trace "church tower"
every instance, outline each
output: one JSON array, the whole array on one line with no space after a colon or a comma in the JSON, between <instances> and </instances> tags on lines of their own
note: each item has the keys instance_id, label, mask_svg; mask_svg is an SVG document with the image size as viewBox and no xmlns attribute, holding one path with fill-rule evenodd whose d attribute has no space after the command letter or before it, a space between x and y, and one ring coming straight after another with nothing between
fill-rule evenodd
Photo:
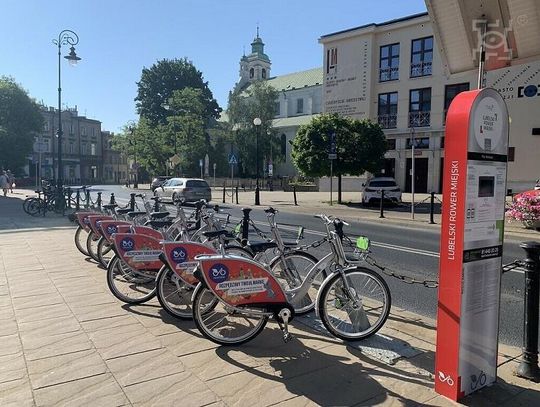
<instances>
[{"instance_id":1,"label":"church tower","mask_svg":"<svg viewBox=\"0 0 540 407\"><path fill-rule=\"evenodd\" d=\"M259 29L257 26L257 34L252 43L251 44L251 53L248 55L243 55L240 61L240 79L237 86L243 89L253 82L259 80L267 80L270 76L270 69L271 63L269 57L264 52L264 44L262 40L259 36Z\"/></svg>"}]
</instances>

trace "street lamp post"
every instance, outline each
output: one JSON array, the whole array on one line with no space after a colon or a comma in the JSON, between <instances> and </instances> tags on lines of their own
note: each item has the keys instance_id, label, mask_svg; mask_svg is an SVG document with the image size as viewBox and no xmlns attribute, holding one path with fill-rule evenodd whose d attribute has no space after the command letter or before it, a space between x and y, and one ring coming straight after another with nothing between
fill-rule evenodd
<instances>
[{"instance_id":1,"label":"street lamp post","mask_svg":"<svg viewBox=\"0 0 540 407\"><path fill-rule=\"evenodd\" d=\"M411 217L414 221L415 215L415 143L416 145L415 136L415 129L413 125L411 128L411 154L412 152L411 159Z\"/></svg>"},{"instance_id":2,"label":"street lamp post","mask_svg":"<svg viewBox=\"0 0 540 407\"><path fill-rule=\"evenodd\" d=\"M255 125L256 129L256 179L255 200L255 204L256 206L260 205L260 200L259 177L259 138L260 128L262 123L261 118L258 117L254 118L253 123Z\"/></svg>"},{"instance_id":3,"label":"street lamp post","mask_svg":"<svg viewBox=\"0 0 540 407\"><path fill-rule=\"evenodd\" d=\"M79 38L77 34L70 30L64 30L59 33L58 39L53 39L53 43L58 47L58 122L58 134L57 163L58 169L57 186L62 188L63 182L62 147L62 140L63 132L62 128L61 105L61 47L64 45L70 45L70 53L64 57L74 67L81 58L77 56L74 46L78 44Z\"/></svg>"},{"instance_id":4,"label":"street lamp post","mask_svg":"<svg viewBox=\"0 0 540 407\"><path fill-rule=\"evenodd\" d=\"M135 166L134 179L133 188L136 189L138 188L138 172L137 155L137 151L136 140L134 136L135 131L135 127L133 125L129 125L128 129L130 132L131 137L130 140L134 148L134 168Z\"/></svg>"}]
</instances>

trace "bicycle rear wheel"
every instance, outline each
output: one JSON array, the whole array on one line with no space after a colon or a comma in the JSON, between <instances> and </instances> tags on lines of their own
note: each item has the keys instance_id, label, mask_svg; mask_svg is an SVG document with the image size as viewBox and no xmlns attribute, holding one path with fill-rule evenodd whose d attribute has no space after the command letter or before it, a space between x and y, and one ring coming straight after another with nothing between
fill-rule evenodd
<instances>
[{"instance_id":1,"label":"bicycle rear wheel","mask_svg":"<svg viewBox=\"0 0 540 407\"><path fill-rule=\"evenodd\" d=\"M389 289L385 281L374 271L364 267L358 267L335 273L330 279L326 280L321 289L318 300L318 310L321 321L330 333L343 340L357 340L366 338L376 333L384 324L389 314L391 306L391 297Z\"/></svg>"},{"instance_id":2,"label":"bicycle rear wheel","mask_svg":"<svg viewBox=\"0 0 540 407\"><path fill-rule=\"evenodd\" d=\"M165 311L176 318L185 319L193 319L193 312L191 299L194 288L188 285L178 277L176 273L167 266L163 266L158 274L156 285L156 293L158 300Z\"/></svg>"},{"instance_id":3,"label":"bicycle rear wheel","mask_svg":"<svg viewBox=\"0 0 540 407\"><path fill-rule=\"evenodd\" d=\"M24 205L23 203L23 208L26 212L27 213L32 216L37 216L42 214L42 212L44 213L45 206L45 202L40 198L30 198L26 204L26 210Z\"/></svg>"},{"instance_id":4,"label":"bicycle rear wheel","mask_svg":"<svg viewBox=\"0 0 540 407\"><path fill-rule=\"evenodd\" d=\"M270 269L274 275L286 290L290 290L295 288L301 286L307 275L317 262L317 258L309 253L301 251L292 251L275 258L270 265ZM318 291L322 283L326 277L326 273L322 270L315 278L312 282L307 293L303 298L293 299L291 304L294 306L295 314L304 314L313 310L315 306Z\"/></svg>"},{"instance_id":5,"label":"bicycle rear wheel","mask_svg":"<svg viewBox=\"0 0 540 407\"><path fill-rule=\"evenodd\" d=\"M91 258L97 262L99 262L99 259L97 253L99 238L100 240L101 236L99 236L92 231L91 230L87 237L86 246L88 254Z\"/></svg>"},{"instance_id":6,"label":"bicycle rear wheel","mask_svg":"<svg viewBox=\"0 0 540 407\"><path fill-rule=\"evenodd\" d=\"M223 345L238 345L246 342L252 339L264 329L269 317L257 313L253 310L245 309L245 312L237 311L217 300L214 294L208 289L202 286L198 286L195 291L193 303L193 318L200 332L207 338L216 343Z\"/></svg>"},{"instance_id":7,"label":"bicycle rear wheel","mask_svg":"<svg viewBox=\"0 0 540 407\"><path fill-rule=\"evenodd\" d=\"M83 255L88 256L89 256L89 254L86 248L87 234L87 233L80 225L76 230L74 238L75 244L77 248Z\"/></svg>"},{"instance_id":8,"label":"bicycle rear wheel","mask_svg":"<svg viewBox=\"0 0 540 407\"><path fill-rule=\"evenodd\" d=\"M141 304L153 298L156 293L156 276L157 272L154 270L135 270L128 266L125 262L115 255L110 261L107 270L107 281L109 288L114 296L125 303L136 304Z\"/></svg>"}]
</instances>

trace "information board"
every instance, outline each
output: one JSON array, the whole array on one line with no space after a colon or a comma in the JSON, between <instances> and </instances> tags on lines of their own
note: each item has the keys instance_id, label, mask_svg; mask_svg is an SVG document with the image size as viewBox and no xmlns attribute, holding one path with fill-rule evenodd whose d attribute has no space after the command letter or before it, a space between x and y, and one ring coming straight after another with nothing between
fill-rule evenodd
<instances>
[{"instance_id":1,"label":"information board","mask_svg":"<svg viewBox=\"0 0 540 407\"><path fill-rule=\"evenodd\" d=\"M456 400L494 382L496 378L499 312L507 164L508 136L508 114L505 102L499 93L491 88L460 93L450 105L446 123L441 236L437 325L437 335L435 388L437 392L451 399Z\"/></svg>"}]
</instances>

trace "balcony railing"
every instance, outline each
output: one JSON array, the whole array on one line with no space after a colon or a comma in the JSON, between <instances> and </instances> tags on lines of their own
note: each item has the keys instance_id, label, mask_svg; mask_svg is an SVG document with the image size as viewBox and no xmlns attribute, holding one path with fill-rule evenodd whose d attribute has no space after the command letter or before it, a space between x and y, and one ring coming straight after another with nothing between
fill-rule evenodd
<instances>
[{"instance_id":1,"label":"balcony railing","mask_svg":"<svg viewBox=\"0 0 540 407\"><path fill-rule=\"evenodd\" d=\"M382 82L387 81L398 80L399 78L399 68L397 67L390 67L386 68L380 68L379 71L379 81Z\"/></svg>"},{"instance_id":2,"label":"balcony railing","mask_svg":"<svg viewBox=\"0 0 540 407\"><path fill-rule=\"evenodd\" d=\"M378 118L378 122L381 127L381 128L386 129L396 128L397 126L397 115L395 114L388 114L386 115L379 115Z\"/></svg>"},{"instance_id":3,"label":"balcony railing","mask_svg":"<svg viewBox=\"0 0 540 407\"><path fill-rule=\"evenodd\" d=\"M411 77L416 77L427 76L432 74L432 62L419 62L421 63L411 64Z\"/></svg>"},{"instance_id":4,"label":"balcony railing","mask_svg":"<svg viewBox=\"0 0 540 407\"><path fill-rule=\"evenodd\" d=\"M430 126L430 111L417 111L413 112L409 112L409 127L426 127Z\"/></svg>"}]
</instances>

